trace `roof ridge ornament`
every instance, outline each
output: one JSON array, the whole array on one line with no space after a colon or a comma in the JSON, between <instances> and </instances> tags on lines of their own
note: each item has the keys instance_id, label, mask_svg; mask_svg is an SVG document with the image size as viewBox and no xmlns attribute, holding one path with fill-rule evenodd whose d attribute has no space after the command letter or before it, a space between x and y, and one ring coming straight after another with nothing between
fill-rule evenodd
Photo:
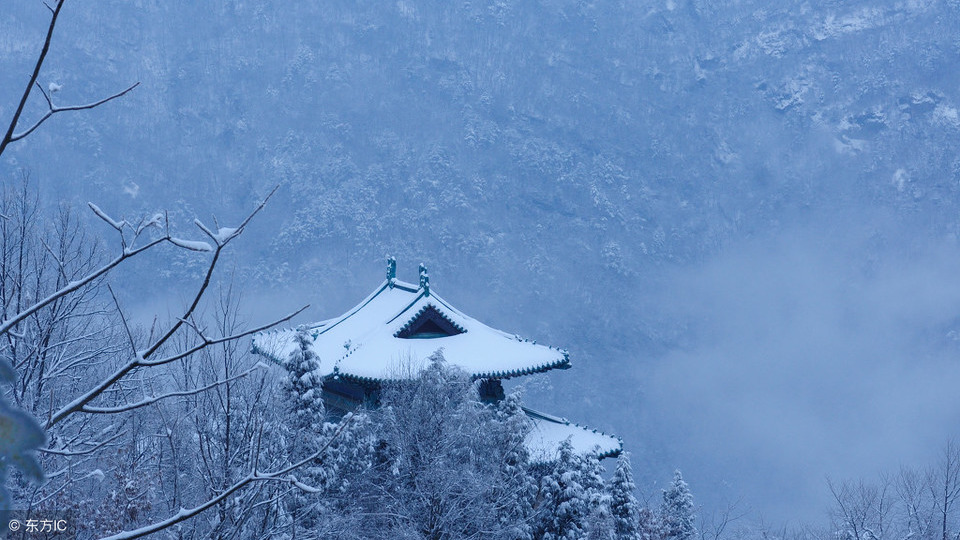
<instances>
[{"instance_id":1,"label":"roof ridge ornament","mask_svg":"<svg viewBox=\"0 0 960 540\"><path fill-rule=\"evenodd\" d=\"M424 290L424 296L428 297L430 296L430 292L429 277L426 266L422 263L420 263L419 268L419 287Z\"/></svg>"},{"instance_id":2,"label":"roof ridge ornament","mask_svg":"<svg viewBox=\"0 0 960 540\"><path fill-rule=\"evenodd\" d=\"M396 281L396 258L392 256L387 256L387 271L386 278L388 282L388 287L393 288Z\"/></svg>"}]
</instances>

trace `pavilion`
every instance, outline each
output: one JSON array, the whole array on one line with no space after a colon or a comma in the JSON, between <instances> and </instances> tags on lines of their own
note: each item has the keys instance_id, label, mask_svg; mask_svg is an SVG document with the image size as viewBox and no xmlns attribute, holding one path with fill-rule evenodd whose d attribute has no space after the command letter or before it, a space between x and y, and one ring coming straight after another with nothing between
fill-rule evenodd
<instances>
[{"instance_id":1,"label":"pavilion","mask_svg":"<svg viewBox=\"0 0 960 540\"><path fill-rule=\"evenodd\" d=\"M440 349L446 362L463 370L479 383L480 399L494 403L504 398L501 380L570 367L569 353L565 350L543 345L492 328L464 314L432 291L426 269L421 263L418 285L396 279L396 260L391 257L388 261L386 279L365 299L341 316L306 326L313 339L312 348L319 359L323 378L323 397L328 410L342 413L363 406L376 406L381 386L387 382L415 378L431 356ZM534 426L526 441L534 461L552 461L561 442L568 439L576 450L602 458L619 455L623 444L618 438L574 424L565 419L524 408ZM281 364L295 348L295 329L280 329L255 335L253 351Z\"/></svg>"}]
</instances>

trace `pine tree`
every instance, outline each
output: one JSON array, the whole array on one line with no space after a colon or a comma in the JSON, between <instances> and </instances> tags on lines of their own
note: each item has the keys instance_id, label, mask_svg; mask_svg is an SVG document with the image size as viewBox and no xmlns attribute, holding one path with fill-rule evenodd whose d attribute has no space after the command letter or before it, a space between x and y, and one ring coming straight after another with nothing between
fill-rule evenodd
<instances>
[{"instance_id":1,"label":"pine tree","mask_svg":"<svg viewBox=\"0 0 960 540\"><path fill-rule=\"evenodd\" d=\"M661 528L658 514L649 508L644 507L639 510L639 517L638 522L639 536L640 540L662 540Z\"/></svg>"},{"instance_id":2,"label":"pine tree","mask_svg":"<svg viewBox=\"0 0 960 540\"><path fill-rule=\"evenodd\" d=\"M322 399L322 381L318 374L319 360L311 348L312 339L304 326L296 331L295 342L296 346L288 358L285 365L288 373L282 387L283 391L287 398L290 415L289 422L291 427L297 430L305 430L311 434L317 434L322 431L325 414L324 405Z\"/></svg>"},{"instance_id":3,"label":"pine tree","mask_svg":"<svg viewBox=\"0 0 960 540\"><path fill-rule=\"evenodd\" d=\"M611 514L610 498L605 487L603 476L604 469L596 455L592 454L581 455L582 482L588 502L588 514L585 521L585 528L588 540L613 540L613 522Z\"/></svg>"},{"instance_id":4,"label":"pine tree","mask_svg":"<svg viewBox=\"0 0 960 540\"><path fill-rule=\"evenodd\" d=\"M694 522L694 508L693 498L679 470L674 472L674 478L669 488L663 491L663 500L660 510L661 536L666 540L691 540L696 537L697 531Z\"/></svg>"},{"instance_id":5,"label":"pine tree","mask_svg":"<svg viewBox=\"0 0 960 540\"><path fill-rule=\"evenodd\" d=\"M513 392L498 404L491 427L497 436L496 446L504 453L500 463L499 477L492 499L504 501L502 510L498 514L501 526L510 540L527 540L532 538L533 531L529 520L533 515L533 507L536 495L536 481L530 472L529 461L529 452L524 442L526 436L532 428L531 420L524 412L521 406L519 393Z\"/></svg>"},{"instance_id":6,"label":"pine tree","mask_svg":"<svg viewBox=\"0 0 960 540\"><path fill-rule=\"evenodd\" d=\"M583 460L574 450L569 439L560 444L558 460L552 465L550 472L541 479L541 495L543 499L541 507L541 539L546 540L575 540L584 537L584 524L589 511L589 495L583 485Z\"/></svg>"},{"instance_id":7,"label":"pine tree","mask_svg":"<svg viewBox=\"0 0 960 540\"><path fill-rule=\"evenodd\" d=\"M639 528L640 524L639 505L634 495L635 488L629 454L623 451L618 459L616 470L608 485L608 491L610 499L610 511L613 519L616 538L627 540L639 539L640 532Z\"/></svg>"},{"instance_id":8,"label":"pine tree","mask_svg":"<svg viewBox=\"0 0 960 540\"><path fill-rule=\"evenodd\" d=\"M296 462L313 453L323 438L325 410L322 398L322 381L317 372L319 365L318 358L311 348L312 340L306 329L302 327L297 330L295 338L296 346L286 361L287 377L282 381L281 389L286 402L287 412L279 431L286 444L288 462ZM297 531L315 527L321 514L321 500L316 493L292 491L285 504L291 523L291 536L297 537ZM298 470L296 476L304 484L323 489L328 482L330 474L321 461L307 465Z\"/></svg>"}]
</instances>

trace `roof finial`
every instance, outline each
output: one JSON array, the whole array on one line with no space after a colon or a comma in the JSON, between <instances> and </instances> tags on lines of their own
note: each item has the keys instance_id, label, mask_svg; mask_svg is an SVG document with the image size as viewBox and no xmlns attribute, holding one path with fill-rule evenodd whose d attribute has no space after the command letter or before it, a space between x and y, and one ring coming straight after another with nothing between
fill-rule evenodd
<instances>
[{"instance_id":1,"label":"roof finial","mask_svg":"<svg viewBox=\"0 0 960 540\"><path fill-rule=\"evenodd\" d=\"M387 273L386 278L391 289L394 285L396 280L396 258L392 256L387 256Z\"/></svg>"},{"instance_id":2,"label":"roof finial","mask_svg":"<svg viewBox=\"0 0 960 540\"><path fill-rule=\"evenodd\" d=\"M420 283L419 281L420 288L424 290L424 295L429 296L430 294L429 277L426 266L422 263L419 265Z\"/></svg>"}]
</instances>

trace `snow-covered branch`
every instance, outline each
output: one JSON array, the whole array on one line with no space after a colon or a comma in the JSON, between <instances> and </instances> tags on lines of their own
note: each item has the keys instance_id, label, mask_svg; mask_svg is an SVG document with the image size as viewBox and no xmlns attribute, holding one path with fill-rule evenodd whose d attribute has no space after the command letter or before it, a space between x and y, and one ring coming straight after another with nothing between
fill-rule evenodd
<instances>
[{"instance_id":1,"label":"snow-covered branch","mask_svg":"<svg viewBox=\"0 0 960 540\"><path fill-rule=\"evenodd\" d=\"M91 202L88 202L89 208L102 220L118 231L122 233L124 227L130 225L125 220L117 221L108 215L95 204Z\"/></svg>"},{"instance_id":2,"label":"snow-covered branch","mask_svg":"<svg viewBox=\"0 0 960 540\"><path fill-rule=\"evenodd\" d=\"M64 0L58 0L55 5L51 10L52 14L41 51L35 63L33 71L22 95L9 125L2 139L0 139L0 157L9 143L13 141L13 135L32 89L38 79L39 73L48 52L59 14L63 6Z\"/></svg>"},{"instance_id":3,"label":"snow-covered branch","mask_svg":"<svg viewBox=\"0 0 960 540\"><path fill-rule=\"evenodd\" d=\"M237 227L218 227L216 234L198 219L194 221L195 225L215 243L220 248L224 247L232 240L241 234L246 226L259 211L264 207L267 202L275 193L280 188L277 184L258 205L253 212L246 217Z\"/></svg>"},{"instance_id":4,"label":"snow-covered branch","mask_svg":"<svg viewBox=\"0 0 960 540\"><path fill-rule=\"evenodd\" d=\"M153 361L147 361L145 352L118 369L111 375L52 415L45 428L48 429L72 414L78 412L82 412L86 405L99 396L125 376L138 368L163 365L188 357L212 345L233 341L270 328L295 317L309 306L304 306L298 310L264 325L238 333L214 339L206 339L201 343L182 352Z\"/></svg>"},{"instance_id":5,"label":"snow-covered branch","mask_svg":"<svg viewBox=\"0 0 960 540\"><path fill-rule=\"evenodd\" d=\"M254 471L235 483L218 495L200 505L190 509L181 508L176 514L165 520L130 531L123 532L100 539L102 540L129 540L146 536L161 531L197 515L221 503L238 491L253 483L269 481L295 483L289 475L293 471L311 462L322 459L324 454L330 446L344 431L352 419L354 414L350 413L343 418L338 428L322 447L306 458L292 465L270 473L262 473Z\"/></svg>"},{"instance_id":6,"label":"snow-covered branch","mask_svg":"<svg viewBox=\"0 0 960 540\"><path fill-rule=\"evenodd\" d=\"M252 218L258 214L280 186L276 186L241 223L233 235L223 241L217 240L215 236L211 236L217 244L200 287L186 311L165 333L143 352L142 357L148 358L175 334L184 323L194 313L211 281L213 273L222 251L229 241L239 235ZM204 231L210 236L210 230Z\"/></svg>"},{"instance_id":7,"label":"snow-covered branch","mask_svg":"<svg viewBox=\"0 0 960 540\"><path fill-rule=\"evenodd\" d=\"M38 83L35 83L40 90L48 105L48 111L38 120L33 125L22 132L11 135L8 142L15 142L28 136L53 115L61 112L85 110L92 109L117 98L121 97L140 85L140 82L137 82L121 91L100 100L87 104L61 107L53 105L50 98Z\"/></svg>"},{"instance_id":8,"label":"snow-covered branch","mask_svg":"<svg viewBox=\"0 0 960 540\"><path fill-rule=\"evenodd\" d=\"M253 372L263 368L258 364L253 367L235 376L228 378L219 380L205 386L183 391L168 392L161 395L155 396L136 402L113 407L95 407L85 406L81 407L80 412L100 414L114 414L126 412L152 404L162 400L174 397L184 397L198 394L247 376Z\"/></svg>"},{"instance_id":9,"label":"snow-covered branch","mask_svg":"<svg viewBox=\"0 0 960 540\"><path fill-rule=\"evenodd\" d=\"M9 331L26 318L53 302L78 290L93 282L123 262L167 240L166 236L154 240L138 248L125 250L119 255L98 269L78 280L73 281L32 305L0 323L0 335Z\"/></svg>"}]
</instances>

